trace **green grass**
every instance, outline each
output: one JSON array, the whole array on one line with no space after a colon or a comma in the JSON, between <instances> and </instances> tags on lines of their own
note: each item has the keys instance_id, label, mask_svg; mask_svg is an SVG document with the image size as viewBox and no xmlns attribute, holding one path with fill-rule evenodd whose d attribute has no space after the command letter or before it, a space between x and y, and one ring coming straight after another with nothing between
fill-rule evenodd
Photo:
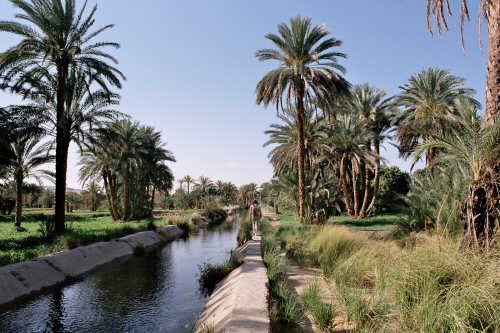
<instances>
[{"instance_id":1,"label":"green grass","mask_svg":"<svg viewBox=\"0 0 500 333\"><path fill-rule=\"evenodd\" d=\"M65 234L54 239L45 237L39 232L41 221L25 221L22 225L27 231L21 232L16 231L12 223L8 222L0 222L0 266L32 259L36 257L67 249L89 244L100 241L106 241L133 233L150 229L155 225L160 225L167 224L167 220L162 218L148 219L118 223L112 221L111 217L107 216L101 217L89 217L67 222L67 226L68 230Z\"/></svg>"},{"instance_id":2,"label":"green grass","mask_svg":"<svg viewBox=\"0 0 500 333\"><path fill-rule=\"evenodd\" d=\"M359 231L370 232L379 232L385 235L393 231L398 223L402 220L406 218L406 214L384 214L382 215L372 216L362 219L358 219L343 215L332 217L328 220L328 224L335 225L344 225ZM285 211L280 216L280 226L293 226L298 224L295 212Z\"/></svg>"},{"instance_id":3,"label":"green grass","mask_svg":"<svg viewBox=\"0 0 500 333\"><path fill-rule=\"evenodd\" d=\"M199 276L198 280L201 292L207 296L211 295L215 289L218 283L220 282L235 269L239 267L243 262L240 257L232 251L229 257L223 264L215 264L205 263L199 267Z\"/></svg>"}]
</instances>

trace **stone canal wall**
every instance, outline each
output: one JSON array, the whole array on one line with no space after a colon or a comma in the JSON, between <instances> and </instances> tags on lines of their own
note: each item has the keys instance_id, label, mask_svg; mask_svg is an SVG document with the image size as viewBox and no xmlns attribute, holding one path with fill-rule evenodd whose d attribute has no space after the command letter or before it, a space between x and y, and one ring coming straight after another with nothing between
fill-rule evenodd
<instances>
[{"instance_id":1,"label":"stone canal wall","mask_svg":"<svg viewBox=\"0 0 500 333\"><path fill-rule=\"evenodd\" d=\"M176 226L164 226L158 228L156 232L152 231L141 232L123 237L109 242L100 242L70 250L52 254L31 261L0 267L0 306L19 300L55 287L93 271L107 264L117 260L132 256L136 251L154 248L165 242L179 238L184 233Z\"/></svg>"},{"instance_id":2,"label":"stone canal wall","mask_svg":"<svg viewBox=\"0 0 500 333\"><path fill-rule=\"evenodd\" d=\"M228 275L217 287L205 306L203 311L198 320L195 331L201 333L213 331L217 332L246 333L270 333L270 324L267 298L268 294L266 269L261 254L261 237L257 237L236 250L243 257L244 263Z\"/></svg>"}]
</instances>

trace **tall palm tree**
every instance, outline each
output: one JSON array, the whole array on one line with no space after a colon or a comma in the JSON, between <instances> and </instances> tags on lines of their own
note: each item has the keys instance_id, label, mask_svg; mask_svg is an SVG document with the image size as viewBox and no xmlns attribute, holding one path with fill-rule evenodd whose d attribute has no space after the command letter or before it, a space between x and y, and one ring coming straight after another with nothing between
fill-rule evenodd
<instances>
[{"instance_id":1,"label":"tall palm tree","mask_svg":"<svg viewBox=\"0 0 500 333\"><path fill-rule=\"evenodd\" d=\"M17 138L10 144L11 155L13 156L11 168L15 183L16 193L15 227L21 227L23 199L23 192L24 180L31 177L37 179L40 183L42 177L50 176L49 171L40 170L41 166L53 161L53 157L50 153L48 145L40 143L41 137L37 135L32 136L28 135L24 135Z\"/></svg>"},{"instance_id":2,"label":"tall palm tree","mask_svg":"<svg viewBox=\"0 0 500 333\"><path fill-rule=\"evenodd\" d=\"M120 172L120 175L123 186L123 220L127 221L131 219L131 201L130 197L131 193L131 177L134 171L140 166L141 162L140 155L145 153L145 148L139 144L139 133L140 129L138 123L127 120L122 120L112 123L106 131L107 142L114 142L114 144L108 148L110 155L114 157L114 162Z\"/></svg>"},{"instance_id":3,"label":"tall palm tree","mask_svg":"<svg viewBox=\"0 0 500 333\"><path fill-rule=\"evenodd\" d=\"M196 187L200 192L204 195L208 194L211 189L212 187L213 189L213 183L210 179L210 178L204 176L200 176L197 184Z\"/></svg>"},{"instance_id":4,"label":"tall palm tree","mask_svg":"<svg viewBox=\"0 0 500 333\"><path fill-rule=\"evenodd\" d=\"M449 117L455 112L454 103L458 97L463 97L467 98L472 102L478 104L473 97L475 93L474 89L464 88L465 79L452 75L449 71L438 69L429 68L424 70L415 76L411 76L408 83L400 87L401 93L396 99L397 104L402 108L401 112L395 116L395 124L397 127L396 138L399 142L399 146L401 155L406 158L412 154L417 145L431 140L434 135L446 133ZM435 156L437 152L435 147L429 147L426 154L427 166L431 174Z\"/></svg>"},{"instance_id":5,"label":"tall palm tree","mask_svg":"<svg viewBox=\"0 0 500 333\"><path fill-rule=\"evenodd\" d=\"M457 172L457 176L463 176L467 181L468 185L465 207L465 222L464 245L477 249L484 248L489 249L492 242L495 225L500 220L500 210L498 204L499 193L500 147L500 123L496 122L490 126L486 126L486 121L477 116L477 109L475 105L467 101L461 100L458 108L461 115L456 123L451 127L449 132L438 135L425 144L418 147L417 153L421 153L430 147L446 150L446 154L442 154L438 160L452 166ZM461 175L458 171L462 171Z\"/></svg>"},{"instance_id":6,"label":"tall palm tree","mask_svg":"<svg viewBox=\"0 0 500 333\"><path fill-rule=\"evenodd\" d=\"M108 203L108 206L113 220L117 221L121 219L121 215L118 208L117 183L117 176L114 170L114 158L107 147L108 147L114 143L106 141L106 136L99 132L96 132L90 144L86 144L86 148L82 152L82 156L80 160L80 180L83 186L89 183L96 182L101 179L102 179Z\"/></svg>"},{"instance_id":7,"label":"tall palm tree","mask_svg":"<svg viewBox=\"0 0 500 333\"><path fill-rule=\"evenodd\" d=\"M496 0L475 0L478 2L479 12L478 19L479 35L481 40L481 29L483 17L487 20L488 33L489 33L487 77L486 98L486 124L492 124L497 120L500 114L500 43L498 42L500 39L500 1ZM450 0L426 0L427 8L427 20L428 30L432 33L433 28L432 19L434 16L438 29L439 33L448 29L446 16L452 14L450 7ZM461 27L462 45L464 45L464 25L465 21L470 19L469 10L469 0L459 0L461 11Z\"/></svg>"},{"instance_id":8,"label":"tall palm tree","mask_svg":"<svg viewBox=\"0 0 500 333\"><path fill-rule=\"evenodd\" d=\"M383 90L379 89L368 84L354 86L351 96L346 102L348 110L361 118L368 130L372 132L373 139L365 144L370 156L373 148L373 163L365 163L364 168L364 189L363 200L359 215L363 218L369 210L373 208L378 193L380 174L380 145L387 137L387 132L391 126L392 117L395 113L396 109L392 101L393 97L387 97L387 93ZM374 183L373 194L368 207L370 183L370 177L371 169L370 164L373 164L374 174Z\"/></svg>"},{"instance_id":9,"label":"tall palm tree","mask_svg":"<svg viewBox=\"0 0 500 333\"><path fill-rule=\"evenodd\" d=\"M334 121L332 121L328 136L329 144L331 148L329 160L339 161L339 176L342 189L344 202L349 216L359 217L360 212L359 197L357 180L360 173L360 163L367 160L371 157L368 152L365 145L373 139L372 132L367 129L364 122L355 114L346 113L338 115ZM351 182L348 181L349 171L351 176Z\"/></svg>"},{"instance_id":10,"label":"tall palm tree","mask_svg":"<svg viewBox=\"0 0 500 333\"><path fill-rule=\"evenodd\" d=\"M194 184L195 180L191 176L187 175L183 178L183 180L187 185L187 193L190 194L190 188L191 184Z\"/></svg>"},{"instance_id":11,"label":"tall palm tree","mask_svg":"<svg viewBox=\"0 0 500 333\"><path fill-rule=\"evenodd\" d=\"M165 148L165 144L162 142L161 133L150 127L141 127L139 135L140 139L140 143L143 153L141 157L142 165L140 174L142 175L145 181L147 189L151 196L151 214L154 207L154 203L156 190L167 192L172 189L174 179L172 171L165 163L168 162L175 162L175 158L172 152Z\"/></svg>"},{"instance_id":12,"label":"tall palm tree","mask_svg":"<svg viewBox=\"0 0 500 333\"><path fill-rule=\"evenodd\" d=\"M290 19L290 25L282 24L278 25L278 34L269 34L265 37L272 42L277 49L264 49L257 51L256 56L260 61L274 60L279 62L279 67L269 72L261 79L256 88L257 104L262 104L267 107L271 103L275 104L278 110L291 109L292 104L295 109L298 135L297 146L297 163L299 202L298 216L301 221L304 217L305 176L304 171L305 164L304 131L304 119L306 111L306 105L314 100L330 98L335 95L348 93L349 84L341 74L345 72L345 68L338 63L338 59L347 57L344 53L333 51L343 43L330 36L326 27L322 25L313 26L310 19L298 16Z\"/></svg>"},{"instance_id":13,"label":"tall palm tree","mask_svg":"<svg viewBox=\"0 0 500 333\"><path fill-rule=\"evenodd\" d=\"M184 182L184 178L180 179L177 180L177 181L179 185L179 190L182 191L183 189L183 185L185 181Z\"/></svg>"},{"instance_id":14,"label":"tall palm tree","mask_svg":"<svg viewBox=\"0 0 500 333\"><path fill-rule=\"evenodd\" d=\"M74 0L8 0L22 13L15 16L28 24L14 21L0 21L0 31L12 33L22 38L19 43L0 54L0 76L2 80L0 87L7 87L14 91L28 95L32 87L37 87L40 81L56 82L56 116L57 122L56 133L56 187L55 228L56 232L64 232L67 161L70 140L65 133L65 113L72 108L68 106L68 81L70 69L74 67L83 69L90 80L109 92L109 85L121 88L120 80L125 78L121 72L108 62L118 63L116 59L103 49L107 47L118 48L119 44L112 42L97 42L95 38L114 25L108 25L91 31L95 23L96 5L86 16L86 3L78 11Z\"/></svg>"}]
</instances>

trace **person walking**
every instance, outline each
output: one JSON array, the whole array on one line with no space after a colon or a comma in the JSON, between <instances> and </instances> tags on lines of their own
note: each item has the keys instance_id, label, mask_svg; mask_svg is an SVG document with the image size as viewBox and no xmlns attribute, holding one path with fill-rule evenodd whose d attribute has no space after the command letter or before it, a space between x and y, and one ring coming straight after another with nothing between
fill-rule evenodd
<instances>
[{"instance_id":1,"label":"person walking","mask_svg":"<svg viewBox=\"0 0 500 333\"><path fill-rule=\"evenodd\" d=\"M250 217L252 225L253 236L256 236L260 230L260 221L262 217L262 211L257 200L254 200L251 206L250 207Z\"/></svg>"}]
</instances>

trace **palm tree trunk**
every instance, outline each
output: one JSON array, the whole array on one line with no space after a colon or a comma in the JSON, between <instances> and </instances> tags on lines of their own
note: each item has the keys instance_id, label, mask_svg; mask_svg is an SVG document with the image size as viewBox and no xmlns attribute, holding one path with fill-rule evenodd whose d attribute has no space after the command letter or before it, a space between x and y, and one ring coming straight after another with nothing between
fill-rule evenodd
<instances>
[{"instance_id":1,"label":"palm tree trunk","mask_svg":"<svg viewBox=\"0 0 500 333\"><path fill-rule=\"evenodd\" d=\"M434 155L434 149L432 148L428 148L426 154L427 164L429 175L433 176L432 175L433 171Z\"/></svg>"},{"instance_id":2,"label":"palm tree trunk","mask_svg":"<svg viewBox=\"0 0 500 333\"><path fill-rule=\"evenodd\" d=\"M22 171L17 171L15 176L16 186L16 202L15 223L15 227L21 227L23 198L22 193L23 179L23 175Z\"/></svg>"},{"instance_id":3,"label":"palm tree trunk","mask_svg":"<svg viewBox=\"0 0 500 333\"><path fill-rule=\"evenodd\" d=\"M116 176L110 173L109 171L108 176L109 174L110 197L111 195L112 206L117 220L121 220L121 215L118 207L117 186L116 180Z\"/></svg>"},{"instance_id":4,"label":"palm tree trunk","mask_svg":"<svg viewBox=\"0 0 500 333\"><path fill-rule=\"evenodd\" d=\"M374 139L374 164L375 162L374 171L374 186L372 199L367 211L369 212L374 208L376 201L378 193L379 188L380 172L380 143L378 139Z\"/></svg>"},{"instance_id":5,"label":"palm tree trunk","mask_svg":"<svg viewBox=\"0 0 500 333\"><path fill-rule=\"evenodd\" d=\"M153 184L151 199L151 214L152 216L152 212L154 209L155 193L155 187Z\"/></svg>"},{"instance_id":6,"label":"palm tree trunk","mask_svg":"<svg viewBox=\"0 0 500 333\"><path fill-rule=\"evenodd\" d=\"M129 180L130 182L129 176L129 172L126 168L126 170L124 170L123 178L124 196L124 215L123 217L124 221L128 221L130 218L130 195Z\"/></svg>"},{"instance_id":7,"label":"palm tree trunk","mask_svg":"<svg viewBox=\"0 0 500 333\"><path fill-rule=\"evenodd\" d=\"M349 216L350 216L354 215L354 211L352 209L350 199L350 194L348 190L347 182L346 169L346 157L344 154L341 159L340 165L339 170L340 168L340 175L342 186L342 190L344 194L343 196L345 205Z\"/></svg>"},{"instance_id":8,"label":"palm tree trunk","mask_svg":"<svg viewBox=\"0 0 500 333\"><path fill-rule=\"evenodd\" d=\"M489 42L489 49L487 73L486 105L486 123L490 125L494 123L498 118L500 114L500 2L496 1L492 1L492 3L488 9L488 20Z\"/></svg>"},{"instance_id":9,"label":"palm tree trunk","mask_svg":"<svg viewBox=\"0 0 500 333\"><path fill-rule=\"evenodd\" d=\"M368 158L367 156L365 163L364 161L364 191L362 205L360 210L359 215L360 218L364 218L366 215L366 211L368 204L369 199L370 183L370 170ZM370 142L368 142L366 147L367 151L371 152L371 146Z\"/></svg>"},{"instance_id":10,"label":"palm tree trunk","mask_svg":"<svg viewBox=\"0 0 500 333\"><path fill-rule=\"evenodd\" d=\"M103 171L102 174L103 181L107 199L109 208L113 221L117 221L119 219L116 213L115 207L111 193L111 189L110 180L107 173Z\"/></svg>"},{"instance_id":11,"label":"palm tree trunk","mask_svg":"<svg viewBox=\"0 0 500 333\"><path fill-rule=\"evenodd\" d=\"M57 94L56 117L56 175L55 204L55 233L63 233L65 230L65 213L66 191L67 164L69 145L69 137L67 137L67 126L64 115L65 109L65 95L68 71L69 64L62 62L57 65Z\"/></svg>"},{"instance_id":12,"label":"palm tree trunk","mask_svg":"<svg viewBox=\"0 0 500 333\"><path fill-rule=\"evenodd\" d=\"M359 174L355 169L353 165L351 174L352 178L352 188L354 207L354 216L357 217L359 216L359 196L357 184L357 180Z\"/></svg>"},{"instance_id":13,"label":"palm tree trunk","mask_svg":"<svg viewBox=\"0 0 500 333\"><path fill-rule=\"evenodd\" d=\"M298 135L297 146L297 153L298 175L298 219L302 222L304 215L305 186L304 182L305 178L304 169L305 160L304 133L304 119L305 110L303 102L305 91L304 83L301 80L296 87L296 109L297 113L296 118Z\"/></svg>"}]
</instances>

